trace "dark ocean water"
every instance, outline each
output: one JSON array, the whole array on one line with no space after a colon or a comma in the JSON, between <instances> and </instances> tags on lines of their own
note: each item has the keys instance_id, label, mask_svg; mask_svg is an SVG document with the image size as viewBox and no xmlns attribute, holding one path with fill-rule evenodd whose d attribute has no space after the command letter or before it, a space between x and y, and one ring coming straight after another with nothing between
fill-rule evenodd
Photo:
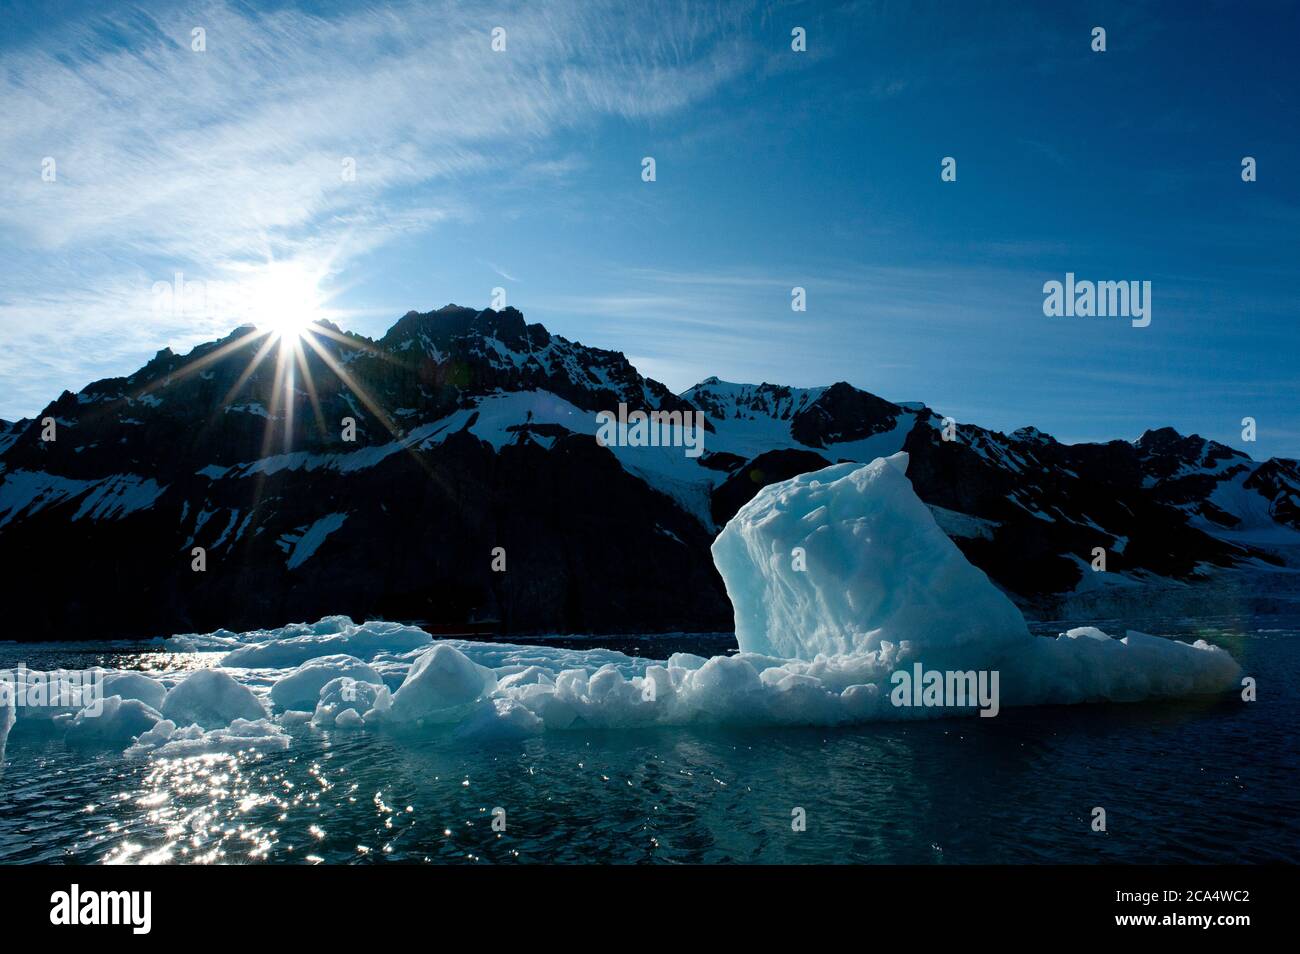
<instances>
[{"instance_id":1,"label":"dark ocean water","mask_svg":"<svg viewBox=\"0 0 1300 954\"><path fill-rule=\"evenodd\" d=\"M161 761L125 761L117 750L82 750L19 727L11 736L0 785L0 863L146 861L251 863L786 862L810 863L1237 862L1300 861L1300 719L1300 617L1259 618L1096 622L1113 633L1129 625L1163 635L1207 638L1229 650L1259 682L1259 701L1207 700L1172 703L1006 709L996 718L877 724L841 729L671 729L553 732L523 741L398 740L376 732L327 734L297 728L287 753ZM2 666L167 668L185 664L185 658L139 649L80 645L77 649L0 646ZM707 655L728 650L725 636L564 641L578 647L604 646L660 658L680 649ZM1091 831L1092 808L1106 809L1107 832ZM506 831L492 830L492 810L505 808ZM790 827L795 808L806 811L806 831Z\"/></svg>"}]
</instances>

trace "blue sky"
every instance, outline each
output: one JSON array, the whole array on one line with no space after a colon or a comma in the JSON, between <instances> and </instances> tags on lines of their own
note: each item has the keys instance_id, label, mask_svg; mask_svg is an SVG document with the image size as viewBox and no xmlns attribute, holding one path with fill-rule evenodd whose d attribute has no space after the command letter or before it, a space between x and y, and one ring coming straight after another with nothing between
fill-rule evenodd
<instances>
[{"instance_id":1,"label":"blue sky","mask_svg":"<svg viewBox=\"0 0 1300 954\"><path fill-rule=\"evenodd\" d=\"M624 351L641 370L680 391L706 376L815 386L843 379L893 400L923 400L947 415L1004 430L1032 423L1066 441L1126 438L1165 424L1241 446L1254 456L1300 456L1297 373L1300 258L1300 69L1291 49L1300 21L1294 4L1196 4L608 3L540 3L296 4L0 5L0 417L32 415L64 389L135 369L164 344L180 350L229 331L245 316L216 306L178 314L154 309L153 286L174 276L267 289L266 275L307 274L319 280L321 310L347 329L378 336L403 312L455 302L486 307L496 285L530 318L573 340ZM1122 320L1044 317L1042 284L1070 271L1085 279L1152 281L1152 325L1139 329ZM1258 420L1258 444L1242 444L1240 420ZM940 181L941 157L957 158L957 182ZM793 285L807 288L808 311L790 311ZM1259 181L1242 183L1239 163L1256 157ZM1092 27L1107 28L1107 52L1090 50ZM807 53L789 49L794 26L807 29ZM641 181L641 157L656 158L657 182ZM506 51L490 49L495 26L506 28ZM191 50L193 27L206 30L206 51ZM45 156L57 161L55 182L40 178ZM341 181L343 158L356 159L355 181Z\"/></svg>"}]
</instances>

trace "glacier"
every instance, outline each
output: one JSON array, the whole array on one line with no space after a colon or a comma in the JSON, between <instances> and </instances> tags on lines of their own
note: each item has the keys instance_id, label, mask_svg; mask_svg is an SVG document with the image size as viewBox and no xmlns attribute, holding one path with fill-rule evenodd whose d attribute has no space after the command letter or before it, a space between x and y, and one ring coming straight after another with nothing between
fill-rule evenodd
<instances>
[{"instance_id":1,"label":"glacier","mask_svg":"<svg viewBox=\"0 0 1300 954\"><path fill-rule=\"evenodd\" d=\"M683 652L658 661L607 650L436 639L416 627L335 617L268 630L182 635L163 641L168 651L194 655L201 668L156 677L143 673L102 672L109 697L100 725L89 714L60 711L48 719L76 741L127 745L127 755L167 757L288 748L293 731L369 730L420 736L446 731L460 738L521 738L547 731L699 724L834 726L861 722L973 714L975 706L901 707L891 697L891 676L904 670L986 671L1000 674L1001 706L1129 701L1226 692L1238 683L1242 669L1228 653L1202 640L1189 644L1131 631L1120 640L1091 627L1073 628L1052 639L1032 635L1016 606L964 557L911 488L905 452L864 464L842 463L765 487L728 522L713 544L713 557L734 606L738 653L708 659ZM0 752L14 715L12 708L0 709Z\"/></svg>"}]
</instances>

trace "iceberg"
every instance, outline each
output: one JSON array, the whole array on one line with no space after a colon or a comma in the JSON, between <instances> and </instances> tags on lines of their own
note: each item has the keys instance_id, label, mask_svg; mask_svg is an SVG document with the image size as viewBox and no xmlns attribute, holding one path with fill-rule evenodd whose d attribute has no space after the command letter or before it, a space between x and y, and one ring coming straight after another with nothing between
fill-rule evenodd
<instances>
[{"instance_id":1,"label":"iceberg","mask_svg":"<svg viewBox=\"0 0 1300 954\"><path fill-rule=\"evenodd\" d=\"M223 728L238 719L253 721L264 719L267 713L263 704L253 692L226 672L214 669L203 669L193 673L167 693L161 709L163 719L182 725L196 724L204 729Z\"/></svg>"},{"instance_id":2,"label":"iceberg","mask_svg":"<svg viewBox=\"0 0 1300 954\"><path fill-rule=\"evenodd\" d=\"M77 713L69 723L65 738L68 743L94 744L131 743L139 736L151 730L162 718L160 712L140 700L115 695L102 700L102 707L87 708Z\"/></svg>"},{"instance_id":3,"label":"iceberg","mask_svg":"<svg viewBox=\"0 0 1300 954\"><path fill-rule=\"evenodd\" d=\"M62 730L67 722L85 707L93 705L101 691L94 681L100 676L98 671L55 670L47 672L22 669L17 673L18 679L11 683L5 681L5 691L12 694L14 720L26 729L46 732Z\"/></svg>"},{"instance_id":4,"label":"iceberg","mask_svg":"<svg viewBox=\"0 0 1300 954\"><path fill-rule=\"evenodd\" d=\"M496 686L496 678L492 670L477 664L449 645L439 644L417 657L403 683L392 696L390 719L396 723L449 723L458 722L481 703Z\"/></svg>"},{"instance_id":5,"label":"iceberg","mask_svg":"<svg viewBox=\"0 0 1300 954\"><path fill-rule=\"evenodd\" d=\"M271 702L285 710L313 708L317 703L323 687L337 679L347 678L359 683L384 684L381 675L369 665L350 655L336 654L310 660L276 681L270 691Z\"/></svg>"},{"instance_id":6,"label":"iceberg","mask_svg":"<svg viewBox=\"0 0 1300 954\"><path fill-rule=\"evenodd\" d=\"M928 671L998 671L1005 705L1137 700L1226 691L1240 677L1241 669L1228 653L1201 640L1189 644L1133 632L1118 640L1092 627L1073 629L1052 640L1032 636L1017 608L945 535L906 478L908 455L901 452L865 465L844 463L765 487L730 520L713 545L714 558L735 609L737 639L742 652L788 658L785 669L840 683L844 674L879 693L889 689L884 677L919 663Z\"/></svg>"},{"instance_id":7,"label":"iceberg","mask_svg":"<svg viewBox=\"0 0 1300 954\"><path fill-rule=\"evenodd\" d=\"M899 453L866 465L843 463L765 487L728 522L711 549L734 609L737 640L742 651L793 659L879 652L884 644L910 643L915 651L946 652L968 658L972 649L982 653L1029 637L1021 612L951 542L906 479L907 454Z\"/></svg>"}]
</instances>

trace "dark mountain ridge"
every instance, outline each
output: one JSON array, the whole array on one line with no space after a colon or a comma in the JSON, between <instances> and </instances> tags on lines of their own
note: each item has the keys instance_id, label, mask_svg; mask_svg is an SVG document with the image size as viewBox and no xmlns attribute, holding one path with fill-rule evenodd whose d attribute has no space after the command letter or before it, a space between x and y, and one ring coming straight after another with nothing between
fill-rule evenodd
<instances>
[{"instance_id":1,"label":"dark mountain ridge","mask_svg":"<svg viewBox=\"0 0 1300 954\"><path fill-rule=\"evenodd\" d=\"M764 485L836 462L908 450L912 483L946 533L1028 612L1051 615L1067 607L1150 601L1152 593L1246 592L1245 573L1288 574L1300 536L1300 466L1288 458L1256 462L1238 450L1162 427L1132 442L1065 445L1031 427L1007 435L968 424L952 425L922 404L896 404L843 382L807 389L706 380L680 395L641 375L620 352L589 348L526 322L519 311L449 307L405 315L376 341L318 322L295 347L244 326L181 357L165 348L136 373L64 393L33 419L0 426L0 595L12 609L7 639L108 638L271 626L331 614L425 621L449 627L479 622L500 633L729 630L732 612L708 551L716 530ZM692 459L678 447L604 447L597 444L595 414L621 404L641 411L702 411L707 423L703 455ZM1106 572L1091 570L1096 546L1105 549ZM195 547L203 549L204 570L193 569Z\"/></svg>"}]
</instances>

